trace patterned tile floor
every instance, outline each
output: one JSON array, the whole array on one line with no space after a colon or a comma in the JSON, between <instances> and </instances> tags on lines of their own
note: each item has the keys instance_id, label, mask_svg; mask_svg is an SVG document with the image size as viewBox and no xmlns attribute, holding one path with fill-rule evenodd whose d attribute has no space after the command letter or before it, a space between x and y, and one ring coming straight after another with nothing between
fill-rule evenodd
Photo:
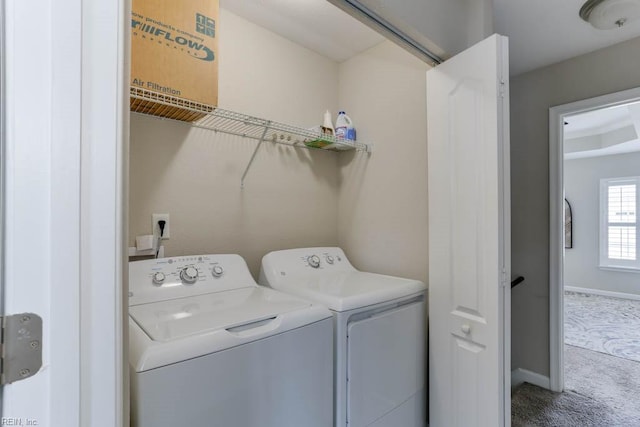
<instances>
[{"instance_id":1,"label":"patterned tile floor","mask_svg":"<svg viewBox=\"0 0 640 427\"><path fill-rule=\"evenodd\" d=\"M631 300L571 292L566 291L565 296L565 343L571 345L623 358L640 362L640 300Z\"/></svg>"}]
</instances>

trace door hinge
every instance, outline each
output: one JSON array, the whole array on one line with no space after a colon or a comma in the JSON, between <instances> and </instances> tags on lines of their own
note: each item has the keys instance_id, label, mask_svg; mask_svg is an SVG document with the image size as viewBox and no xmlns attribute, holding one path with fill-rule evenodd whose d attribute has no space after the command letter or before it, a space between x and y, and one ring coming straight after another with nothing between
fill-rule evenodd
<instances>
[{"instance_id":1,"label":"door hinge","mask_svg":"<svg viewBox=\"0 0 640 427\"><path fill-rule=\"evenodd\" d=\"M505 94L505 88L506 84L504 80L505 79L501 79L500 81L499 90L499 96L503 98L504 98Z\"/></svg>"},{"instance_id":2,"label":"door hinge","mask_svg":"<svg viewBox=\"0 0 640 427\"><path fill-rule=\"evenodd\" d=\"M508 282L506 269L502 269L501 272L501 279L500 281L503 288L506 288Z\"/></svg>"},{"instance_id":3,"label":"door hinge","mask_svg":"<svg viewBox=\"0 0 640 427\"><path fill-rule=\"evenodd\" d=\"M22 313L1 317L1 341L0 384L4 385L30 377L36 374L42 365L42 318L34 313Z\"/></svg>"}]
</instances>

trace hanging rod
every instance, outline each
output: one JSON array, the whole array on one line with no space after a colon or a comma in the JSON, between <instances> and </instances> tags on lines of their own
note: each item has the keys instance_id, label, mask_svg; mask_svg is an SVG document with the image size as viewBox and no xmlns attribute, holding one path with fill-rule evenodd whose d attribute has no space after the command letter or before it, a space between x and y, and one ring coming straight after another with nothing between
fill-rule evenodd
<instances>
[{"instance_id":1,"label":"hanging rod","mask_svg":"<svg viewBox=\"0 0 640 427\"><path fill-rule=\"evenodd\" d=\"M443 58L433 52L387 20L358 0L327 0L331 3L351 14L355 12L355 17L358 18L366 24L373 24L386 34L417 54L425 59L434 66L438 65L444 62Z\"/></svg>"}]
</instances>

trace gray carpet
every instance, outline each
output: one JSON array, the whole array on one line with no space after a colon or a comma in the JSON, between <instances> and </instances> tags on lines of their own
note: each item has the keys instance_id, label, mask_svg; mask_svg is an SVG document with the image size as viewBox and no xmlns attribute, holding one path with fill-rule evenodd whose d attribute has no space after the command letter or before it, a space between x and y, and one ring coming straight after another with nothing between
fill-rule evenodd
<instances>
[{"instance_id":1,"label":"gray carpet","mask_svg":"<svg viewBox=\"0 0 640 427\"><path fill-rule=\"evenodd\" d=\"M632 300L570 292L565 292L565 343L576 346L640 362L640 300Z\"/></svg>"},{"instance_id":2,"label":"gray carpet","mask_svg":"<svg viewBox=\"0 0 640 427\"><path fill-rule=\"evenodd\" d=\"M572 346L565 346L565 393L555 393L526 383L517 388L512 395L512 425L516 427L520 426L587 427L640 427L640 363Z\"/></svg>"}]
</instances>

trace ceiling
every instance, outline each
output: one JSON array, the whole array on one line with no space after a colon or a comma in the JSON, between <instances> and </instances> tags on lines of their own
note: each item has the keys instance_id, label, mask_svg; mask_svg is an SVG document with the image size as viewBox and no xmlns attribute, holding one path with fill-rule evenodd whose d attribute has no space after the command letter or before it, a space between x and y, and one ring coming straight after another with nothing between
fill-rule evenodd
<instances>
[{"instance_id":1,"label":"ceiling","mask_svg":"<svg viewBox=\"0 0 640 427\"><path fill-rule=\"evenodd\" d=\"M494 10L494 31L509 37L511 75L515 75L615 44L636 37L640 37L640 20L625 24L622 28L610 30L597 30L578 16L578 12L585 0L493 0ZM221 6L230 11L297 43L336 61L341 62L383 41L383 37L325 0L221 0Z\"/></svg>"},{"instance_id":2,"label":"ceiling","mask_svg":"<svg viewBox=\"0 0 640 427\"><path fill-rule=\"evenodd\" d=\"M640 36L640 20L627 23L621 28L610 30L597 30L580 18L578 13L585 0L494 0L494 31L509 37L510 50L509 48L511 75L515 75L615 44L633 38Z\"/></svg>"},{"instance_id":3,"label":"ceiling","mask_svg":"<svg viewBox=\"0 0 640 427\"><path fill-rule=\"evenodd\" d=\"M564 134L564 140L565 160L602 156L640 151L640 102L633 102L627 104L603 108L565 117Z\"/></svg>"},{"instance_id":4,"label":"ceiling","mask_svg":"<svg viewBox=\"0 0 640 427\"><path fill-rule=\"evenodd\" d=\"M220 6L254 23L337 62L341 62L382 42L384 37L330 3L326 0L220 0Z\"/></svg>"}]
</instances>

